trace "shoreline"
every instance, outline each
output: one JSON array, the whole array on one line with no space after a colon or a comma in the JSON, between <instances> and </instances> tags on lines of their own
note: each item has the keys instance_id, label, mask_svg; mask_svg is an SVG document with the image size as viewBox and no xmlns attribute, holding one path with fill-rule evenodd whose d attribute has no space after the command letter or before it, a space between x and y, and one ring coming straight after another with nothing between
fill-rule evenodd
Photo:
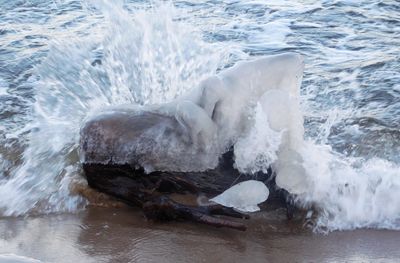
<instances>
[{"instance_id":1,"label":"shoreline","mask_svg":"<svg viewBox=\"0 0 400 263\"><path fill-rule=\"evenodd\" d=\"M249 229L245 232L221 228L217 228L186 222L155 223L146 220L140 210L128 207L118 208L104 208L91 207L75 214L61 214L30 217L0 218L0 255L11 254L36 259L45 262L186 262L349 262L383 261L394 262L400 257L397 244L400 243L399 231L364 229L331 232L327 235L313 233L303 228L300 220L286 221L284 210L254 213L252 219L245 221Z\"/></svg>"}]
</instances>

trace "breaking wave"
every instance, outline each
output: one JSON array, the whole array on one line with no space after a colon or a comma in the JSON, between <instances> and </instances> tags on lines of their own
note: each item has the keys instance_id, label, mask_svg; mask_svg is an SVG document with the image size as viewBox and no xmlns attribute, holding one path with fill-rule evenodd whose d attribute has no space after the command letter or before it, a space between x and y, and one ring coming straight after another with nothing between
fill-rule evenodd
<instances>
[{"instance_id":1,"label":"breaking wave","mask_svg":"<svg viewBox=\"0 0 400 263\"><path fill-rule=\"evenodd\" d=\"M78 3L72 0L52 9L71 7L66 14L57 14L48 18L55 27L67 28L48 41L49 36L42 36L46 49L34 54L37 61L30 69L18 94L0 91L0 95L10 101L17 100L17 105L10 103L5 112L13 108L22 113L7 121L2 119L1 134L4 146L0 150L0 194L0 213L6 216L65 211L75 211L85 206L86 200L73 193L73 185L86 183L81 177L78 153L79 130L84 120L93 113L108 106L126 104L148 105L168 102L194 88L203 80L220 72L239 61L248 60L250 55L262 55L290 50L301 52L306 59L306 68L301 93L293 101L281 94L268 93L258 101L253 101L252 109L248 111L248 127L235 140L236 168L247 173L266 171L271 165L277 170L277 184L296 195L296 201L306 208L313 208L316 214L316 230L321 231L352 229L362 227L400 229L400 167L396 156L398 129L394 124L398 115L395 99L398 94L398 83L387 82L393 89L380 91L373 86L380 72L387 75L398 67L391 45L386 50L369 52L370 56L383 58L383 62L370 58L363 60L363 54L356 47L366 44L351 33L358 28L346 28L345 32L323 32L332 35L322 39L325 43L304 39L293 39L299 29L305 36L328 22L318 15L312 23L303 18L309 14L334 11L323 5L299 5L293 8L274 0L272 6L252 1L230 2L225 11L237 15L237 20L227 23L230 17L218 16L218 7L195 5L184 8L167 4L140 2L127 4L102 1ZM363 19L382 20L374 10L388 7L364 5L368 15L352 19ZM331 39L339 38L346 50L332 46ZM0 88L10 86L7 78L0 76ZM257 17L266 17L270 19L259 27ZM293 16L300 17L305 20L294 24ZM398 30L388 27L384 30L392 30L392 34L398 34ZM370 93L363 93L362 87L370 87ZM283 147L287 140L291 141L291 148ZM312 53L315 47L323 60ZM328 73L336 76L326 82ZM209 10L208 14L200 12L203 7ZM384 28L385 21L375 24ZM292 139L287 138L288 133L294 134ZM335 64L339 64L344 68L336 69ZM355 60L347 60L350 53ZM373 82L364 83L362 77ZM245 16L239 10L248 10ZM271 8L279 10L275 15Z\"/></svg>"}]
</instances>

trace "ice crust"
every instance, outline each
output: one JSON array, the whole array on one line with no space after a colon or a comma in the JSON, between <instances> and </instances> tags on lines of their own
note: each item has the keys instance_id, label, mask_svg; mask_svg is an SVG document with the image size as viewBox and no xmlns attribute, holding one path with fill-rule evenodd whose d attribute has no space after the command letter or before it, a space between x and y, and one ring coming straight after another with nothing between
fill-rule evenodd
<instances>
[{"instance_id":1,"label":"ice crust","mask_svg":"<svg viewBox=\"0 0 400 263\"><path fill-rule=\"evenodd\" d=\"M276 168L279 185L296 193L301 192L304 188L302 181L304 177L296 152L303 142L302 118L299 108L299 91L304 65L302 56L293 52L259 58L251 61L241 62L219 74L203 80L199 85L177 99L165 104L129 107L108 110L110 114L118 113L121 118L126 118L122 115L138 115L148 112L164 116L164 120L151 127L134 140L123 138L126 132L120 134L119 142L114 145L112 161L122 163L129 163L143 167L149 172L156 170L165 171L202 171L216 167L219 157L233 145L235 145L236 167L245 173L252 164L257 163L257 170L264 170L271 165ZM92 140L87 145L89 150L98 151L103 142ZM104 131L99 140L106 141L105 137L115 134L115 124L111 131ZM249 145L257 146L260 142L264 143L254 152L249 152ZM106 158L94 161L109 162L110 160ZM280 156L285 156L285 160L279 162Z\"/></svg>"}]
</instances>

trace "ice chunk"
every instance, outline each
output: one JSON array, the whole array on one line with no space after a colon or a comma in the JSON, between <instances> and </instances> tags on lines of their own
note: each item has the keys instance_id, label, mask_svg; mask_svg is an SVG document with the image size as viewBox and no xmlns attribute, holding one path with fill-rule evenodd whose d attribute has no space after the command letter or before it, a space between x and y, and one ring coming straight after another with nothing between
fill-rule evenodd
<instances>
[{"instance_id":1,"label":"ice chunk","mask_svg":"<svg viewBox=\"0 0 400 263\"><path fill-rule=\"evenodd\" d=\"M282 132L282 138L280 147L277 153L277 159L272 165L276 173L276 184L281 188L283 188L293 194L302 194L306 192L309 187L308 177L303 165L303 159L299 151L302 149L304 143L303 136L304 134L303 119L300 109L299 98L291 95L287 92L283 90L274 89L266 92L261 99L262 107L268 118L268 122L271 128L277 132Z\"/></svg>"},{"instance_id":2,"label":"ice chunk","mask_svg":"<svg viewBox=\"0 0 400 263\"><path fill-rule=\"evenodd\" d=\"M209 200L221 205L234 208L242 212L255 212L260 210L258 204L266 201L269 195L269 190L265 184L259 181L253 180L249 180L237 184L228 189L221 194Z\"/></svg>"},{"instance_id":3,"label":"ice chunk","mask_svg":"<svg viewBox=\"0 0 400 263\"><path fill-rule=\"evenodd\" d=\"M310 188L310 184L307 172L303 166L304 161L300 153L292 149L287 148L280 151L278 161L274 163L274 167L277 171L276 180L276 184L281 188L283 188L293 194L297 194L298 195L306 193Z\"/></svg>"}]
</instances>

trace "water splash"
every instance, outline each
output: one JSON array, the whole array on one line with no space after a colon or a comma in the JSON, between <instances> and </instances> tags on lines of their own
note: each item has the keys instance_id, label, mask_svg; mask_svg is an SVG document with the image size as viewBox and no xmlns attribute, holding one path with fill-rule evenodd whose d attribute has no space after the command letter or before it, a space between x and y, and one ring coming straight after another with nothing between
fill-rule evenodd
<instances>
[{"instance_id":1,"label":"water splash","mask_svg":"<svg viewBox=\"0 0 400 263\"><path fill-rule=\"evenodd\" d=\"M278 0L269 2L253 1L227 1L227 6L194 1L179 10L168 4L151 9L152 3L137 3L130 13L122 4L93 1L87 9L82 9L80 1L58 1L51 5L51 11L58 14L50 22L35 12L35 16L24 16L22 20L31 23L14 25L23 39L14 39L8 23L2 25L0 42L6 47L19 48L25 43L33 50L49 48L46 59L35 70L27 85L34 85L34 104L31 97L19 94L13 87L12 77L0 76L0 96L6 97L11 109L23 111L27 116L3 123L0 129L2 138L6 143L0 147L1 159L0 191L2 195L0 206L2 215L18 215L32 212L73 211L85 203L82 199L69 195L71 182L78 179L79 169L76 152L79 128L82 121L90 112L108 105L127 103L147 104L168 101L196 85L201 79L247 56L243 51L253 54L268 54L293 49L305 54L307 66L301 101L306 123L306 142L299 149L310 187L308 193L298 196L299 203L305 206L314 205L319 207L317 230L351 229L358 227L399 228L398 190L399 186L398 128L399 104L396 100L398 93L398 44L399 38L397 3L378 1L359 1L358 5L348 8L349 1L315 3L298 3ZM258 112L255 117L255 128L237 143L237 166L249 171L263 170L279 156L275 154L279 140L267 132L268 118ZM7 55L1 61L12 61L7 65L0 64L20 81L24 78L15 66L19 59ZM52 30L51 46L41 43L51 35L35 37L30 35L43 34L43 23L48 31L52 27L69 30ZM260 146L253 159L239 158L239 150L248 158L247 144ZM2 20L11 21L14 13L9 10L0 15ZM67 11L75 8L82 11L72 19ZM18 56L23 63L29 50L25 48ZM18 98L24 107L14 104ZM10 9L21 8L10 3Z\"/></svg>"},{"instance_id":2,"label":"water splash","mask_svg":"<svg viewBox=\"0 0 400 263\"><path fill-rule=\"evenodd\" d=\"M323 145L317 145L309 141L301 152L304 159L304 166L309 176L310 186L306 194L298 197L298 201L304 205L308 205L312 204L318 207L318 214L315 230L320 231L344 230L365 227L396 229L400 229L399 221L400 217L400 206L397 201L399 197L400 179L398 175L400 171L400 167L388 161L376 158L367 160L360 158L352 158L344 156L334 152L329 146Z\"/></svg>"},{"instance_id":3,"label":"water splash","mask_svg":"<svg viewBox=\"0 0 400 263\"><path fill-rule=\"evenodd\" d=\"M0 211L2 215L20 215L28 213L42 212L74 211L86 204L84 199L71 193L71 185L82 182L78 154L79 129L84 119L91 113L107 106L127 103L140 104L159 103L168 101L195 85L204 77L215 73L219 67L225 64L229 56L227 52L203 41L193 27L177 19L175 9L169 4L164 4L130 14L122 5L115 5L104 1L96 4L95 9L88 9L92 16L88 18L97 21L90 34L79 38L68 36L52 40L46 57L36 69L30 80L36 91L35 100L31 108L29 123L16 133L17 137L26 133L26 147L22 156L22 163L10 172L11 176L0 182L0 191L3 197L0 201Z\"/></svg>"},{"instance_id":4,"label":"water splash","mask_svg":"<svg viewBox=\"0 0 400 263\"><path fill-rule=\"evenodd\" d=\"M254 126L249 129L248 133L240 137L239 138L235 145L234 151L236 168L243 173L254 174L260 171L267 173L270 165L278 159L277 152L281 143L282 133L271 129L268 123L268 117L262 109L261 103L258 103L254 114Z\"/></svg>"}]
</instances>

